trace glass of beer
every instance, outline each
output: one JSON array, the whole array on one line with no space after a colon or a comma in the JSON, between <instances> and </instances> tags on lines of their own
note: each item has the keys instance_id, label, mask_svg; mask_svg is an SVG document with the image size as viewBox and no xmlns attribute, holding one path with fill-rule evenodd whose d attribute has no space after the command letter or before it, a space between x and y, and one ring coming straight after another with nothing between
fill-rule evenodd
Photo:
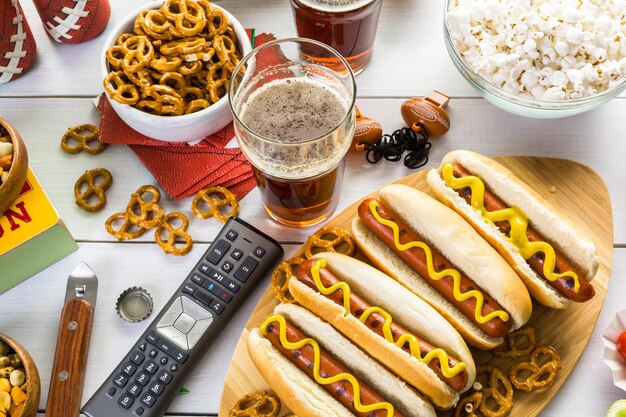
<instances>
[{"instance_id":1,"label":"glass of beer","mask_svg":"<svg viewBox=\"0 0 626 417\"><path fill-rule=\"evenodd\" d=\"M355 127L355 112L356 84L349 65L338 52L319 42L307 39L294 38L265 43L243 58L232 74L229 89L229 101L234 117L235 133L240 147L252 165L266 211L276 222L295 227L307 227L327 219L337 207L343 174L346 154L351 144ZM318 56L335 59L343 65L329 67L321 63L312 63L303 52L315 50Z\"/></svg>"},{"instance_id":2,"label":"glass of beer","mask_svg":"<svg viewBox=\"0 0 626 417\"><path fill-rule=\"evenodd\" d=\"M370 61L378 23L379 16L382 5L382 0L291 0L292 7L298 36L314 39L324 43L337 50L349 63L355 74L360 73ZM311 58L322 61L328 57L318 56L312 51L305 51Z\"/></svg>"}]
</instances>

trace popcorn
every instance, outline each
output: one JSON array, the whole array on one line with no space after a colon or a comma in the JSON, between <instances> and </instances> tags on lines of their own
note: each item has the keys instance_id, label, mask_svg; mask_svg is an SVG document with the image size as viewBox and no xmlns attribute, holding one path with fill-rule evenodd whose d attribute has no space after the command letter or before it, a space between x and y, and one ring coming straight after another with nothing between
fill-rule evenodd
<instances>
[{"instance_id":1,"label":"popcorn","mask_svg":"<svg viewBox=\"0 0 626 417\"><path fill-rule=\"evenodd\" d=\"M476 73L506 91L523 96L547 100L570 100L588 97L618 85L626 74L626 5L623 0L458 0L452 2L447 15L447 25L455 48Z\"/></svg>"}]
</instances>

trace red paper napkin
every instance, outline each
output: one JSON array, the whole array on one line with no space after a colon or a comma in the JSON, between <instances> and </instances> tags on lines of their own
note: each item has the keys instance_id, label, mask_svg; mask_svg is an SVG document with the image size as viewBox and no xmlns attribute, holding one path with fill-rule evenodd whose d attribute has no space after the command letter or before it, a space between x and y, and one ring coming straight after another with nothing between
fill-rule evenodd
<instances>
[{"instance_id":1,"label":"red paper napkin","mask_svg":"<svg viewBox=\"0 0 626 417\"><path fill-rule=\"evenodd\" d=\"M159 141L141 134L129 127L115 112L105 94L101 95L98 106L101 115L99 140L104 143L128 145L170 197L180 200L195 194L201 189L212 186L225 186L241 199L254 188L256 184L251 166L239 148L224 148L234 138L234 129L232 123L221 130L194 145ZM254 45L258 46L274 39L273 34L262 33L254 37ZM280 55L276 55L275 63L280 61Z\"/></svg>"}]
</instances>

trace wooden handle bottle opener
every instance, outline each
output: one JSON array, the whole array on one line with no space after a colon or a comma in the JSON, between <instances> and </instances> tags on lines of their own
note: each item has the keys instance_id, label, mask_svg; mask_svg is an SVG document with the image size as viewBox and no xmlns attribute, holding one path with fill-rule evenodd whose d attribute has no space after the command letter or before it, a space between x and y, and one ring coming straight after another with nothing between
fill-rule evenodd
<instances>
[{"instance_id":1,"label":"wooden handle bottle opener","mask_svg":"<svg viewBox=\"0 0 626 417\"><path fill-rule=\"evenodd\" d=\"M79 413L92 326L97 293L98 283L96 274L82 261L69 276L67 285L65 303L62 311L48 397L45 417L77 417Z\"/></svg>"}]
</instances>

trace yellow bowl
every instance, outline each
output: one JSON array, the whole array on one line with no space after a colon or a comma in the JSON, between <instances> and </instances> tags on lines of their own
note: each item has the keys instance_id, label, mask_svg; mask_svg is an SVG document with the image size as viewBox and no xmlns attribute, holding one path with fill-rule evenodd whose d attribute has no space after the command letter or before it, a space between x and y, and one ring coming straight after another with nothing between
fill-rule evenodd
<instances>
[{"instance_id":1,"label":"yellow bowl","mask_svg":"<svg viewBox=\"0 0 626 417\"><path fill-rule=\"evenodd\" d=\"M4 341L19 356L24 366L24 370L26 375L27 387L23 410L20 414L16 414L15 417L35 417L37 414L40 398L40 379L38 370L32 358L26 350L21 345L11 338L1 333L0 334L0 341Z\"/></svg>"},{"instance_id":2,"label":"yellow bowl","mask_svg":"<svg viewBox=\"0 0 626 417\"><path fill-rule=\"evenodd\" d=\"M4 119L0 117L0 124L8 133L13 144L13 158L12 163L7 180L0 186L0 216L10 207L20 194L26 180L28 169L28 156L26 147L17 131Z\"/></svg>"}]
</instances>

